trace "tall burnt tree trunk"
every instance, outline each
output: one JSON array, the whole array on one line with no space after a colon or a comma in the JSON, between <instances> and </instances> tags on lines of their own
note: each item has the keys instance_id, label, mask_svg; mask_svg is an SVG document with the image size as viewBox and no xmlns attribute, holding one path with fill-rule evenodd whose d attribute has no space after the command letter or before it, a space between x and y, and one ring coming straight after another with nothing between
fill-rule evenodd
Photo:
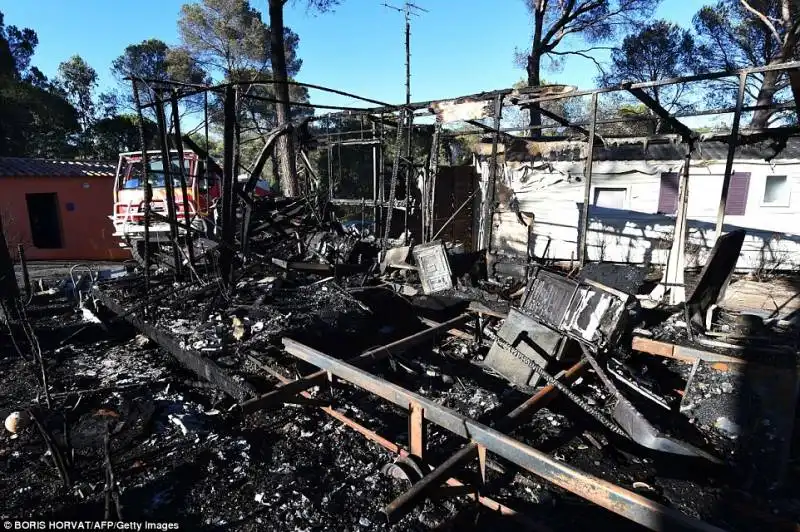
<instances>
[{"instance_id":1,"label":"tall burnt tree trunk","mask_svg":"<svg viewBox=\"0 0 800 532\"><path fill-rule=\"evenodd\" d=\"M541 40L544 21L544 11L537 7L534 11L534 33L530 56L528 58L527 65L528 87L539 87L541 83L540 69L541 71L541 61L543 53ZM541 115L538 104L534 104L529 108L530 116L531 136L536 137L541 136L542 130L538 128L541 124Z\"/></svg>"},{"instance_id":2,"label":"tall burnt tree trunk","mask_svg":"<svg viewBox=\"0 0 800 532\"><path fill-rule=\"evenodd\" d=\"M794 61L797 57L797 47L800 36L800 15L797 11L800 7L795 0L782 0L780 8L780 18L769 20L766 13L753 12L755 16L761 18L763 23L771 29L780 45L779 53L768 63L771 65ZM756 101L756 106L765 106L774 104L774 97L779 88L779 81L782 76L788 76L793 98L800 105L800 75L795 71L771 71L765 73ZM754 111L753 117L750 124L752 128L764 128L768 126L769 118L774 114L775 110L764 109ZM800 118L800 110L797 110L798 118Z\"/></svg>"},{"instance_id":3,"label":"tall burnt tree trunk","mask_svg":"<svg viewBox=\"0 0 800 532\"><path fill-rule=\"evenodd\" d=\"M275 86L277 99L281 102L276 104L277 125L280 126L290 122L289 87L287 83L280 83L288 80L284 40L283 6L286 0L269 0L269 13L271 33L271 58L273 74L273 79L278 82ZM297 196L299 190L296 169L296 163L294 155L292 132L290 131L278 137L276 153L278 157L280 168L280 180L282 192L286 196Z\"/></svg>"},{"instance_id":4,"label":"tall burnt tree trunk","mask_svg":"<svg viewBox=\"0 0 800 532\"><path fill-rule=\"evenodd\" d=\"M755 105L758 106L768 106L773 104L774 97L777 88L776 85L781 72L777 71L770 71L764 73L763 81L760 87ZM755 110L750 124L751 128L760 129L767 127L769 118L774 114L774 110L766 109ZM772 61L779 63L783 61L782 60Z\"/></svg>"}]
</instances>

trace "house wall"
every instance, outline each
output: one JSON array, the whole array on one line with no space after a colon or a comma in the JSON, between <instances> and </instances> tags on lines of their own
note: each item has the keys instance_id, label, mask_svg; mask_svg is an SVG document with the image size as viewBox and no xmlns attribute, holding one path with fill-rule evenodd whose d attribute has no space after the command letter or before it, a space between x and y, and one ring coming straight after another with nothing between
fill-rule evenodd
<instances>
[{"instance_id":1,"label":"house wall","mask_svg":"<svg viewBox=\"0 0 800 532\"><path fill-rule=\"evenodd\" d=\"M682 161L601 161L594 165L590 201L590 222L587 237L587 253L590 260L652 264L666 264L672 237L675 216L657 214L662 173L682 171ZM521 212L533 214L534 255L558 261L567 261L578 256L578 230L584 194L583 163L527 163L510 162L502 165L496 195L499 206L493 217L491 247L504 255L525 256L528 229L518 221L517 213L510 208L515 198ZM738 269L778 268L795 268L800 262L800 161L792 160L771 164L760 161L736 161L733 171L750 173L745 215L725 215L725 232L741 227L748 230ZM687 267L702 266L715 240L715 225L724 172L724 162L695 161L690 168L688 209L689 233L686 253ZM787 175L790 191L786 206L767 206L762 203L767 175ZM625 188L625 199L622 209L597 207L593 205L596 188ZM488 177L488 164L481 163L481 179Z\"/></svg>"},{"instance_id":2,"label":"house wall","mask_svg":"<svg viewBox=\"0 0 800 532\"><path fill-rule=\"evenodd\" d=\"M113 227L108 217L112 211L113 199L113 177L0 177L0 210L9 247L15 256L17 244L24 244L27 260L119 260L131 258L129 252L119 247L117 238L112 237ZM26 195L34 193L57 193L62 247L57 249L40 249L33 245Z\"/></svg>"}]
</instances>

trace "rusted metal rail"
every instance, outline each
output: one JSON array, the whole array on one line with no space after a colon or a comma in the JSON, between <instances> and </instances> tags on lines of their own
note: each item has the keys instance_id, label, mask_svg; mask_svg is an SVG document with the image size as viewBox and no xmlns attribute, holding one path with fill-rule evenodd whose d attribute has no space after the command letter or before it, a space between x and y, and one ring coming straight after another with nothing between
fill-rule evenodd
<instances>
[{"instance_id":1,"label":"rusted metal rail","mask_svg":"<svg viewBox=\"0 0 800 532\"><path fill-rule=\"evenodd\" d=\"M294 356L355 385L404 409L424 409L424 419L472 442L572 493L652 530L693 530L716 531L720 529L630 491L565 464L495 429L463 415L456 411L378 377L357 367L290 339L283 339L284 349Z\"/></svg>"},{"instance_id":2,"label":"rusted metal rail","mask_svg":"<svg viewBox=\"0 0 800 532\"><path fill-rule=\"evenodd\" d=\"M395 522L405 515L432 490L442 484L444 480L452 475L462 466L477 457L481 472L481 478L485 481L486 448L474 442L466 445L389 504L384 510L389 522ZM552 384L544 387L515 409L498 421L494 426L500 430L509 430L523 423L534 413L548 404L560 392ZM571 382L583 372L586 363L583 359L564 372L563 379Z\"/></svg>"},{"instance_id":3,"label":"rusted metal rail","mask_svg":"<svg viewBox=\"0 0 800 532\"><path fill-rule=\"evenodd\" d=\"M366 438L393 453L405 458L411 454L407 449L359 423L330 406L317 406L320 410L344 425L354 430ZM475 492L465 494L480 504L501 515L512 518L525 525L528 529L545 532L547 529L537 522L509 507L488 497ZM284 387L291 385L294 381L271 368L259 364L259 366L282 383ZM446 479L444 483L452 487L462 487L466 485L454 476ZM312 399L311 393L302 391L298 394L307 399Z\"/></svg>"}]
</instances>

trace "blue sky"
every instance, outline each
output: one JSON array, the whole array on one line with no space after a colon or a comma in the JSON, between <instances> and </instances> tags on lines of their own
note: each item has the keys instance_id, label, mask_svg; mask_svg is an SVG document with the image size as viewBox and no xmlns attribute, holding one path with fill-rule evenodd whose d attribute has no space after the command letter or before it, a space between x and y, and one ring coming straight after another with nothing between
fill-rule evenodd
<instances>
[{"instance_id":1,"label":"blue sky","mask_svg":"<svg viewBox=\"0 0 800 532\"><path fill-rule=\"evenodd\" d=\"M531 23L522 0L415 0L417 4L430 10L412 21L412 100L418 101L444 98L507 87L519 80L525 72L514 64L515 47L524 50L530 37ZM299 55L304 61L298 80L332 87L391 103L400 103L405 99L403 15L384 6L383 2L399 5L402 0L344 0L334 13L324 14L307 13L303 0L289 1L285 23L300 35ZM149 38L159 38L170 44L178 44L176 22L183 0L0 0L0 9L5 15L5 24L34 28L41 40L33 61L48 77L56 74L58 63L78 53L99 72L101 88L115 85L108 67L127 45ZM581 58L570 58L561 72L545 72L543 76L550 81L577 85L583 88L593 87L596 68L592 62ZM712 0L663 0L655 16L689 26L694 12ZM361 106L353 99L311 91L312 102ZM266 0L250 0L266 19Z\"/></svg>"}]
</instances>

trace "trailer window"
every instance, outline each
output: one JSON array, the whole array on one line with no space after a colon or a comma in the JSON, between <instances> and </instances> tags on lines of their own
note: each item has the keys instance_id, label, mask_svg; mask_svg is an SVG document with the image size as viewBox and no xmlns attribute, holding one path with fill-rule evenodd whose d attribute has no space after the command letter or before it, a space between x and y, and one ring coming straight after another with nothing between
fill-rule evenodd
<instances>
[{"instance_id":1,"label":"trailer window","mask_svg":"<svg viewBox=\"0 0 800 532\"><path fill-rule=\"evenodd\" d=\"M134 161L129 163L123 185L123 189L140 189L144 187L143 167L141 161ZM157 188L163 188L165 183L163 159L152 159L148 161L148 177L152 187ZM173 183L175 187L180 187L181 183L180 178L180 164L178 158L176 157L170 161L170 172L173 179ZM188 174L188 166L187 161L184 161L185 176L187 180L187 185L190 185L190 178Z\"/></svg>"}]
</instances>

